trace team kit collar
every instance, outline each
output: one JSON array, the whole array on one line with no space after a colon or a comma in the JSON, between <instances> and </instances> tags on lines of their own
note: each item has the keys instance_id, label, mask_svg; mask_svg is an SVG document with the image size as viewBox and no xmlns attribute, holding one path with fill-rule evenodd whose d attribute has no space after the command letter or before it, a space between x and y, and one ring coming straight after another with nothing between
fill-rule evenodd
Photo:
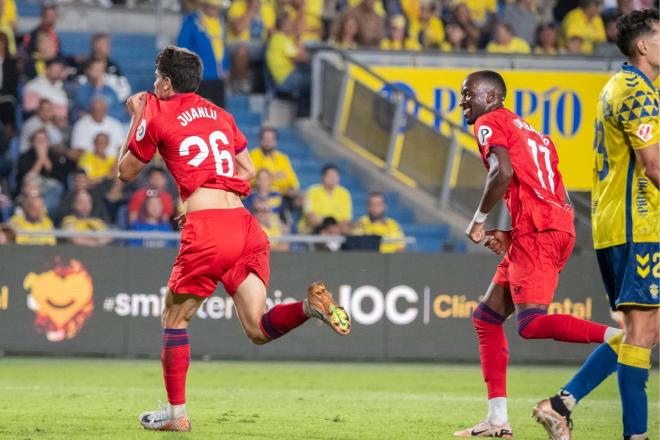
<instances>
[{"instance_id":1,"label":"team kit collar","mask_svg":"<svg viewBox=\"0 0 660 440\"><path fill-rule=\"evenodd\" d=\"M650 80L645 74L644 72L643 72L633 65L632 65L627 62L623 62L620 68L624 71L630 72L635 74L639 76L644 79L644 80L652 89L656 89L655 88L653 84Z\"/></svg>"}]
</instances>

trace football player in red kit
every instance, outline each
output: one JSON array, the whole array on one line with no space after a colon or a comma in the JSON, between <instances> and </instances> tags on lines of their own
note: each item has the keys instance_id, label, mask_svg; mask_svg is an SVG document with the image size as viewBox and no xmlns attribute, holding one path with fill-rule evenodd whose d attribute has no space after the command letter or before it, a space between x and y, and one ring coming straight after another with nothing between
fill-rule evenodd
<instances>
[{"instance_id":1,"label":"football player in red kit","mask_svg":"<svg viewBox=\"0 0 660 440\"><path fill-rule=\"evenodd\" d=\"M213 294L219 281L233 298L240 321L247 336L256 344L264 344L282 336L303 323L310 317L321 319L340 335L350 333L350 322L346 311L337 305L323 283L312 284L304 301L277 305L266 312L266 289L269 279L269 241L257 222L243 206L240 197L250 192L249 179L254 176L254 168L246 148L247 142L231 115L195 93L201 80L202 64L198 56L187 50L171 46L160 51L156 60L156 77L154 93L141 92L128 99L127 106L132 116L131 128L120 153L119 178L125 181L134 179L158 151L175 180L185 207L180 249L170 276L162 319L163 326L161 360L169 405L164 409L143 413L139 419L145 429L165 431L190 431L190 423L185 407L185 387L190 355L187 330L188 324L204 300Z\"/></svg>"},{"instance_id":2,"label":"football player in red kit","mask_svg":"<svg viewBox=\"0 0 660 440\"><path fill-rule=\"evenodd\" d=\"M572 206L565 200L565 190L558 168L558 155L550 138L537 131L521 118L503 106L506 90L503 78L494 71L478 71L469 75L463 82L461 107L469 125L473 125L480 153L488 172L484 193L475 215L465 232L474 243L483 243L495 253L504 256L496 271L486 295L473 313L473 323L478 336L481 365L488 391L489 409L487 418L472 428L454 433L459 437L487 437L512 438L512 429L508 422L506 399L506 371L508 360L508 346L502 324L516 310L518 335L526 339L551 339L568 342L587 343L601 343L620 330L563 314L548 315L547 311L558 283L558 277L573 249L575 237ZM488 214L500 199L504 199L511 216L512 231L484 231L484 223Z\"/></svg>"}]
</instances>

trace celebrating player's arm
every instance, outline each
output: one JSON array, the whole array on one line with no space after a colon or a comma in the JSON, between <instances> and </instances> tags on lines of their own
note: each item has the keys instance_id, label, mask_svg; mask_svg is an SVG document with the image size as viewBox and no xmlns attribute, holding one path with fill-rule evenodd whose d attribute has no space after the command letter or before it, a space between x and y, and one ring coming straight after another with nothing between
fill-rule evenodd
<instances>
[{"instance_id":1,"label":"celebrating player's arm","mask_svg":"<svg viewBox=\"0 0 660 440\"><path fill-rule=\"evenodd\" d=\"M134 156L128 149L131 140L136 134L142 121L147 100L147 92L139 92L129 97L126 103L127 108L132 117L130 127L120 151L118 161L118 178L125 182L133 181L147 164ZM146 126L141 129L146 130Z\"/></svg>"},{"instance_id":2,"label":"celebrating player's arm","mask_svg":"<svg viewBox=\"0 0 660 440\"><path fill-rule=\"evenodd\" d=\"M480 243L485 237L484 225L487 217L490 212L497 203L504 195L513 175L513 170L508 152L505 147L495 146L490 146L490 153L488 157L489 170L483 195L478 208L472 220L466 230L466 234L474 243ZM489 234L492 238L493 236L489 230Z\"/></svg>"}]
</instances>

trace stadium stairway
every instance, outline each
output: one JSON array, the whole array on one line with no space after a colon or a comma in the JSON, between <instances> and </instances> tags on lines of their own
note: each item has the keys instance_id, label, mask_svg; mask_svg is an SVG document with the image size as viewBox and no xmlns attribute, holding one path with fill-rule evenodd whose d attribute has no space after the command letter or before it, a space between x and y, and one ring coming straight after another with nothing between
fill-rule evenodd
<instances>
[{"instance_id":1,"label":"stadium stairway","mask_svg":"<svg viewBox=\"0 0 660 440\"><path fill-rule=\"evenodd\" d=\"M120 66L130 82L133 90L152 90L154 78L153 65L156 52L156 36L146 34L112 33L112 57ZM408 249L420 252L439 252L445 250L465 252L465 242L451 238L449 225L443 224L423 224L415 222L413 211L402 204L396 192L387 192L388 215L397 220L401 225L406 235L415 237L417 243ZM293 128L279 129L279 149L289 155L303 190L319 181L321 168L325 162L313 154L312 149L301 140ZM227 110L233 114L238 125L246 135L251 149L258 145L258 135L262 120L261 114L250 109L250 98L246 96L229 96L227 100ZM341 184L348 188L352 195L355 220L366 213L367 193L366 185L358 175L352 173L349 161L341 158L334 161L341 171ZM59 32L64 54L71 56L89 53L90 32Z\"/></svg>"},{"instance_id":2,"label":"stadium stairway","mask_svg":"<svg viewBox=\"0 0 660 440\"><path fill-rule=\"evenodd\" d=\"M412 210L404 206L400 201L397 192L385 192L388 208L388 215L400 223L406 235L415 237L416 245L409 246L409 250L421 252L439 252L443 250L451 250L461 252L465 252L465 243L461 240L453 240L450 236L450 227L445 224L426 224L416 223ZM289 156L300 181L303 190L320 181L320 170L326 162L314 155L312 149L301 140L293 128L278 129L278 149ZM262 120L260 113L253 111L250 107L250 98L246 96L229 96L227 100L227 110L233 114L238 125L246 136L250 150L258 145L259 132ZM352 173L349 161L342 159L331 161L340 168L341 178L341 184L350 191L353 202L353 216L355 220L365 214L368 194L365 183L358 175Z\"/></svg>"}]
</instances>

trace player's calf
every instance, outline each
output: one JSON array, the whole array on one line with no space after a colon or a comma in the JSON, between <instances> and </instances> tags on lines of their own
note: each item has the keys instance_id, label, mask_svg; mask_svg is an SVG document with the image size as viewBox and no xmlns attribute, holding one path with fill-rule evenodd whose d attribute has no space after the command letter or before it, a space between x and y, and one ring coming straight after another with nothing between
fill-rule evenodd
<instances>
[{"instance_id":1,"label":"player's calf","mask_svg":"<svg viewBox=\"0 0 660 440\"><path fill-rule=\"evenodd\" d=\"M518 310L518 332L520 336L526 339L552 339L563 342L584 343L601 343L620 332L619 329L609 327L605 325L581 319L565 314L561 314L547 315L547 309L534 307Z\"/></svg>"}]
</instances>

